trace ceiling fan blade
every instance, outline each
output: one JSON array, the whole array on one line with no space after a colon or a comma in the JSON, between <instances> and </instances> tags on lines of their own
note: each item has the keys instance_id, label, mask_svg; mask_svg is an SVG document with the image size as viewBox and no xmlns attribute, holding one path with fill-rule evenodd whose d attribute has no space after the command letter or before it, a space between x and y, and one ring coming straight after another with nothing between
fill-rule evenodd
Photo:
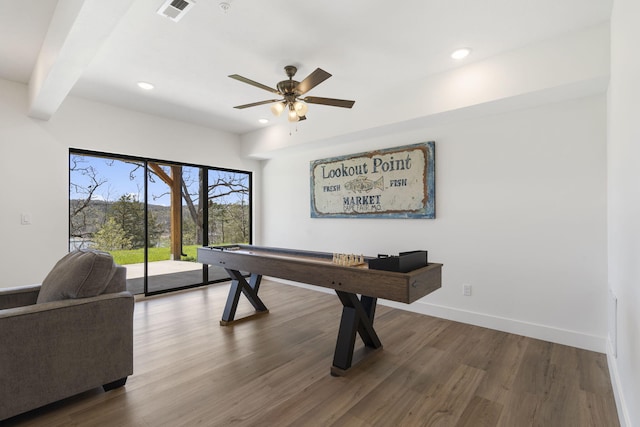
<instances>
[{"instance_id":1,"label":"ceiling fan blade","mask_svg":"<svg viewBox=\"0 0 640 427\"><path fill-rule=\"evenodd\" d=\"M333 75L319 68L318 68L306 77L303 81L299 83L295 90L298 95L304 94L313 88L327 79Z\"/></svg>"},{"instance_id":2,"label":"ceiling fan blade","mask_svg":"<svg viewBox=\"0 0 640 427\"><path fill-rule=\"evenodd\" d=\"M339 107L348 108L352 108L356 101L330 98L316 97L307 97L302 99L304 101L308 103L315 104L319 104Z\"/></svg>"},{"instance_id":3,"label":"ceiling fan blade","mask_svg":"<svg viewBox=\"0 0 640 427\"><path fill-rule=\"evenodd\" d=\"M267 100L248 104L236 106L234 108L238 109L242 109L261 105L276 102L281 102L285 100L283 99L275 99L271 100Z\"/></svg>"},{"instance_id":4,"label":"ceiling fan blade","mask_svg":"<svg viewBox=\"0 0 640 427\"><path fill-rule=\"evenodd\" d=\"M257 82L244 77L237 74L227 76L229 77L236 80L240 81L262 89L279 95L282 95L279 91L263 84Z\"/></svg>"}]
</instances>

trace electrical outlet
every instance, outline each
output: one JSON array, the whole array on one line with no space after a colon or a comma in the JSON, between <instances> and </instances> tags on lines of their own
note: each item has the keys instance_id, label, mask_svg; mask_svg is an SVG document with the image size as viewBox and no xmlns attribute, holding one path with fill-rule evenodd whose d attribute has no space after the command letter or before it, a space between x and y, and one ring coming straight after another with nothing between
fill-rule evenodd
<instances>
[{"instance_id":1,"label":"electrical outlet","mask_svg":"<svg viewBox=\"0 0 640 427\"><path fill-rule=\"evenodd\" d=\"M472 294L472 289L470 284L463 284L463 295L466 296L471 296Z\"/></svg>"}]
</instances>

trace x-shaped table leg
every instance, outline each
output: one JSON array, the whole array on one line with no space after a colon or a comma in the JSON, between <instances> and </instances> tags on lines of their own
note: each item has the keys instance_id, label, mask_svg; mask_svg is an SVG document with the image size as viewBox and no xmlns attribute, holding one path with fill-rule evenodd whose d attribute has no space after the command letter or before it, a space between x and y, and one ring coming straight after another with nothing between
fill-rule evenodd
<instances>
[{"instance_id":1,"label":"x-shaped table leg","mask_svg":"<svg viewBox=\"0 0 640 427\"><path fill-rule=\"evenodd\" d=\"M258 274L251 274L249 282L247 282L244 276L237 270L225 269L232 279L232 281L220 324L224 326L231 324L235 321L235 315L241 292L246 297L256 310L256 314L237 320L242 320L260 314L268 313L268 309L258 295L258 292L262 276Z\"/></svg>"},{"instance_id":2,"label":"x-shaped table leg","mask_svg":"<svg viewBox=\"0 0 640 427\"><path fill-rule=\"evenodd\" d=\"M373 327L373 322L377 300L376 298L363 295L360 299L356 294L335 290L338 296L343 305L342 317L341 319L331 372L335 376L341 375L352 366L356 334L357 332L363 341L365 346L370 349L378 349L382 348L382 344Z\"/></svg>"}]
</instances>

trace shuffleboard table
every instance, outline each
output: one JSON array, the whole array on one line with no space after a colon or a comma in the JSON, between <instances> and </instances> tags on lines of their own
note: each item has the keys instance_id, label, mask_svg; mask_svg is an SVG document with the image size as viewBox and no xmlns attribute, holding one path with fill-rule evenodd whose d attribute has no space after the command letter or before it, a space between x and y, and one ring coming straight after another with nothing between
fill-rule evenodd
<instances>
[{"instance_id":1,"label":"shuffleboard table","mask_svg":"<svg viewBox=\"0 0 640 427\"><path fill-rule=\"evenodd\" d=\"M232 245L228 246L211 246L198 248L198 262L223 267L229 275L232 281L220 324L225 326L246 318L267 313L268 309L258 295L261 280L263 275L334 289L343 307L331 373L335 376L343 375L352 366L356 334L360 336L367 350L382 349L382 344L373 326L377 299L381 298L409 304L441 287L441 276L442 264L430 263L424 267L405 273L369 269L366 264L354 266L339 265L333 262L333 254L329 253L248 245ZM253 315L240 319L235 319L236 308L242 293L257 311Z\"/></svg>"}]
</instances>

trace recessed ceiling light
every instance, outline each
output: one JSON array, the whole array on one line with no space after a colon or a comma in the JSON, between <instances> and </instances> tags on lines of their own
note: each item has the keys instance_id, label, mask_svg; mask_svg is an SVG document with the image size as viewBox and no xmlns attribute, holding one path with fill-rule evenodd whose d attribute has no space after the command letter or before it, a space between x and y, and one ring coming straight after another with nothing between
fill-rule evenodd
<instances>
[{"instance_id":1,"label":"recessed ceiling light","mask_svg":"<svg viewBox=\"0 0 640 427\"><path fill-rule=\"evenodd\" d=\"M471 50L470 48L462 48L455 50L451 55L452 58L458 60L462 59L466 57L470 54Z\"/></svg>"},{"instance_id":2,"label":"recessed ceiling light","mask_svg":"<svg viewBox=\"0 0 640 427\"><path fill-rule=\"evenodd\" d=\"M154 85L150 83L142 81L138 81L140 82L137 82L138 87L145 90L150 90L154 88Z\"/></svg>"},{"instance_id":3,"label":"recessed ceiling light","mask_svg":"<svg viewBox=\"0 0 640 427\"><path fill-rule=\"evenodd\" d=\"M265 118L262 118L258 120L260 122L258 123L265 124L269 122L269 120Z\"/></svg>"}]
</instances>

